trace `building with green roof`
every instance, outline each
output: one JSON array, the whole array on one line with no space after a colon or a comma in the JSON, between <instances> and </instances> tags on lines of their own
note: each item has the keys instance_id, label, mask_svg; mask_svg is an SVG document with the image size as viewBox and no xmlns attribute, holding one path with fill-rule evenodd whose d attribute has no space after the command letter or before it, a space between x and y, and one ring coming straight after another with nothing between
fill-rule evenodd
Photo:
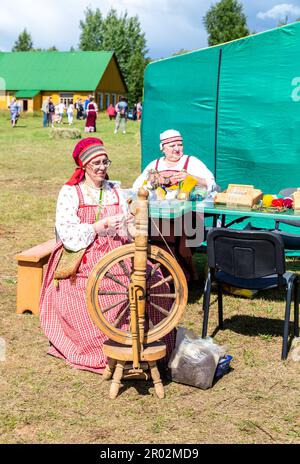
<instances>
[{"instance_id":1,"label":"building with green roof","mask_svg":"<svg viewBox=\"0 0 300 464\"><path fill-rule=\"evenodd\" d=\"M51 95L55 105L61 101L67 105L71 102L75 103L78 98L85 100L88 95L93 94L100 109L106 109L110 103L115 105L120 96L127 93L127 87L114 53L109 51L51 52L0 52L0 109L7 109L11 99L14 95L21 103L24 111L32 112L41 109L43 99Z\"/></svg>"}]
</instances>

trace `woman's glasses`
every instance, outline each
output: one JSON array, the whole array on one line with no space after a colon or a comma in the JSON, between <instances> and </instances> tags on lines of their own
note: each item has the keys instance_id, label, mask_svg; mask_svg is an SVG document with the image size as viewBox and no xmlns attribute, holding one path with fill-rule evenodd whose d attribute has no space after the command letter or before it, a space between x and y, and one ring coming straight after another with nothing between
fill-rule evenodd
<instances>
[{"instance_id":1,"label":"woman's glasses","mask_svg":"<svg viewBox=\"0 0 300 464\"><path fill-rule=\"evenodd\" d=\"M88 163L87 166L89 166L94 170L96 170L100 168L102 164L105 168L108 168L111 164L111 160L107 159L108 160L101 161L97 161Z\"/></svg>"}]
</instances>

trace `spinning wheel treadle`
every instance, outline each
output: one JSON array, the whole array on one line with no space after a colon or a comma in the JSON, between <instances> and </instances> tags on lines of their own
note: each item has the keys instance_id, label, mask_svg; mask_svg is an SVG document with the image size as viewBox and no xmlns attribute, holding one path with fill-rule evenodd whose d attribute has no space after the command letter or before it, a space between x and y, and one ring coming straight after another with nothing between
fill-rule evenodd
<instances>
[{"instance_id":1,"label":"spinning wheel treadle","mask_svg":"<svg viewBox=\"0 0 300 464\"><path fill-rule=\"evenodd\" d=\"M143 188L139 191L135 217L136 229L135 243L122 246L108 253L94 268L88 279L86 295L88 310L92 319L99 329L107 335L109 339L104 345L103 349L108 358L108 364L104 373L104 378L109 379L113 376L110 394L110 398L115 398L119 390L121 378L148 378L145 371L149 368L154 384L156 394L160 398L164 398L164 390L156 364L157 360L163 358L166 354L166 346L159 340L170 332L179 322L185 309L187 301L187 285L184 273L174 258L163 249L148 244L148 209L147 192Z\"/></svg>"}]
</instances>

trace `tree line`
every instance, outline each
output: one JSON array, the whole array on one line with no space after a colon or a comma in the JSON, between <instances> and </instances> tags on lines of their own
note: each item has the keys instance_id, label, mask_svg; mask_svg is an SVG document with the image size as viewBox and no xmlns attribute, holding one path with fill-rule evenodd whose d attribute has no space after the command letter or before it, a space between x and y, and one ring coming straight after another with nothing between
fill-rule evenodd
<instances>
[{"instance_id":1,"label":"tree line","mask_svg":"<svg viewBox=\"0 0 300 464\"><path fill-rule=\"evenodd\" d=\"M145 67L151 60L148 56L147 44L145 34L142 30L138 16L129 17L127 12L119 14L113 7L104 18L99 8L92 10L89 6L84 13L84 18L79 22L80 33L78 49L82 51L114 51L128 89L128 97L130 104L138 101L141 97L143 89L143 79ZM208 34L208 45L212 46L232 40L247 36L251 33L247 25L247 20L242 3L237 0L221 0L209 8L202 20ZM12 51L58 51L54 45L47 49L34 48L31 35L25 28L20 34L13 46ZM277 24L279 27L288 23L287 16ZM182 49L173 54L177 55L188 52L188 50ZM71 47L70 51L75 51L75 47Z\"/></svg>"}]
</instances>

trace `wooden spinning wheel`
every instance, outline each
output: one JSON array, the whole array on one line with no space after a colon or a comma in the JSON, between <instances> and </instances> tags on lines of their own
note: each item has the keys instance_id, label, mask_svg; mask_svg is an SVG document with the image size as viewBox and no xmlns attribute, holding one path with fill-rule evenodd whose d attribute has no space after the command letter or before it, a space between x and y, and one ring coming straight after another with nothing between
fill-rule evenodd
<instances>
[{"instance_id":1,"label":"wooden spinning wheel","mask_svg":"<svg viewBox=\"0 0 300 464\"><path fill-rule=\"evenodd\" d=\"M135 242L115 249L108 253L94 268L88 279L87 290L87 304L90 315L95 324L108 336L109 340L104 343L104 351L110 361L104 373L105 380L113 377L110 393L110 398L115 398L118 394L121 378L148 378L147 370L149 367L156 393L159 398L164 397L163 387L156 364L157 360L163 358L166 354L166 345L159 340L171 331L179 322L185 309L187 301L187 285L184 273L176 260L171 255L161 248L148 244L148 192L141 188L138 195L135 220L136 230Z\"/></svg>"}]
</instances>

